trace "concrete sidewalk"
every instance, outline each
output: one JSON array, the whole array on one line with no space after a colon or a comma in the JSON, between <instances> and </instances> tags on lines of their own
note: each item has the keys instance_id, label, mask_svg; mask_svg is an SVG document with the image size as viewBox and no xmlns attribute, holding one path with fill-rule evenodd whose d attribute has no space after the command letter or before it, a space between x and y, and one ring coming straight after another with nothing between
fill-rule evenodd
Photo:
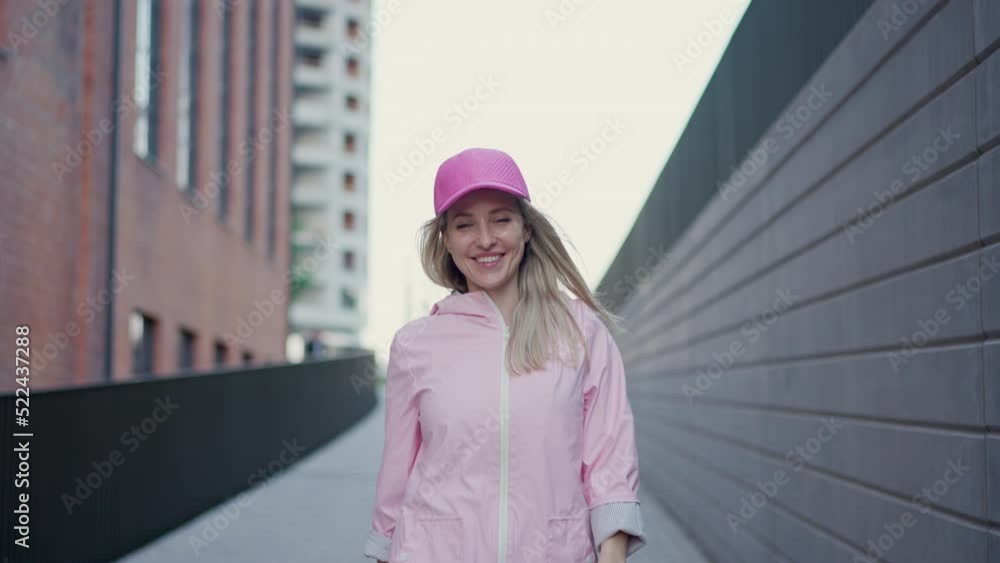
<instances>
[{"instance_id":1,"label":"concrete sidewalk","mask_svg":"<svg viewBox=\"0 0 1000 563\"><path fill-rule=\"evenodd\" d=\"M381 398L378 407L341 437L268 481L265 487L240 505L233 499L208 511L165 536L120 559L118 563L176 563L186 561L209 563L373 563L362 555L371 516L376 476L381 458L384 413ZM650 542L629 563L698 563L705 560L669 517L650 499L643 499L643 515Z\"/></svg>"}]
</instances>

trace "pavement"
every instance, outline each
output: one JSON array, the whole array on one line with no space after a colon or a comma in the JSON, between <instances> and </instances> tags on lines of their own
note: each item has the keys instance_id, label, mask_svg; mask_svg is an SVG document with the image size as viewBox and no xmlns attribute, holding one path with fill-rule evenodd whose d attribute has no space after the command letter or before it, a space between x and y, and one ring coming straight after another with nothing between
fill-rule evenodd
<instances>
[{"instance_id":1,"label":"pavement","mask_svg":"<svg viewBox=\"0 0 1000 563\"><path fill-rule=\"evenodd\" d=\"M120 559L117 563L176 563L188 561L207 563L374 563L362 555L372 512L376 477L381 460L384 414L381 396L378 406L362 420L335 440L266 482L265 486L245 496L233 498L205 512L171 532ZM630 563L699 563L707 561L654 499L640 498L649 544L629 559Z\"/></svg>"}]
</instances>

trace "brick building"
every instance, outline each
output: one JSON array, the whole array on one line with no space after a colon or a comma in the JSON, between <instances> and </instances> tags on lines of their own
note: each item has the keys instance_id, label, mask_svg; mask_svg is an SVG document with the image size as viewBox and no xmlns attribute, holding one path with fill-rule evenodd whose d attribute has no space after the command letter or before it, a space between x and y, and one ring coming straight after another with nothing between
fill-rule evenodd
<instances>
[{"instance_id":1,"label":"brick building","mask_svg":"<svg viewBox=\"0 0 1000 563\"><path fill-rule=\"evenodd\" d=\"M37 389L97 383L284 359L290 285L289 252L290 115L293 5L289 0L73 0L0 2L0 202L0 334L7 334L7 354L14 356L14 328L25 323L31 327L32 387ZM13 382L4 378L0 390L11 390Z\"/></svg>"}]
</instances>

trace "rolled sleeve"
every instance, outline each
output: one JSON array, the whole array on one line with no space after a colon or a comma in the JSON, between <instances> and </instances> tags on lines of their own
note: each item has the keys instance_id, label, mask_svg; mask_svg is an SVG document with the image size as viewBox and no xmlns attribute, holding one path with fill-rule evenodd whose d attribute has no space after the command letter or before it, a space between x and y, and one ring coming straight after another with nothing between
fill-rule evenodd
<instances>
[{"instance_id":1,"label":"rolled sleeve","mask_svg":"<svg viewBox=\"0 0 1000 563\"><path fill-rule=\"evenodd\" d=\"M365 556L373 558L379 561L388 561L390 555L392 542L391 538L382 535L377 533L372 530L369 533L364 552Z\"/></svg>"},{"instance_id":2,"label":"rolled sleeve","mask_svg":"<svg viewBox=\"0 0 1000 563\"><path fill-rule=\"evenodd\" d=\"M647 544L639 502L615 502L601 505L594 508L590 513L591 526L595 543L595 551L599 551L600 546L608 539L620 531L629 535L627 546L626 556L630 556Z\"/></svg>"},{"instance_id":3,"label":"rolled sleeve","mask_svg":"<svg viewBox=\"0 0 1000 563\"><path fill-rule=\"evenodd\" d=\"M646 545L639 503L639 468L633 414L627 394L625 370L620 352L609 330L593 312L587 309L592 329L588 338L590 361L585 378L584 409L584 439L582 475L585 497L588 504L596 550L606 540L619 531L629 534L628 556Z\"/></svg>"}]
</instances>

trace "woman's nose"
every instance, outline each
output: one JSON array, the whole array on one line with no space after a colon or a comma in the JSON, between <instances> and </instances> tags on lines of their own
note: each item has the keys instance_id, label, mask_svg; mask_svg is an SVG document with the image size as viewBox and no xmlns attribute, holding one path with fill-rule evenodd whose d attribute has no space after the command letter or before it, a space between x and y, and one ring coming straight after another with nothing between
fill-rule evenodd
<instances>
[{"instance_id":1,"label":"woman's nose","mask_svg":"<svg viewBox=\"0 0 1000 563\"><path fill-rule=\"evenodd\" d=\"M479 244L484 247L490 247L495 243L496 237L491 228L487 227L481 228L479 232Z\"/></svg>"}]
</instances>

